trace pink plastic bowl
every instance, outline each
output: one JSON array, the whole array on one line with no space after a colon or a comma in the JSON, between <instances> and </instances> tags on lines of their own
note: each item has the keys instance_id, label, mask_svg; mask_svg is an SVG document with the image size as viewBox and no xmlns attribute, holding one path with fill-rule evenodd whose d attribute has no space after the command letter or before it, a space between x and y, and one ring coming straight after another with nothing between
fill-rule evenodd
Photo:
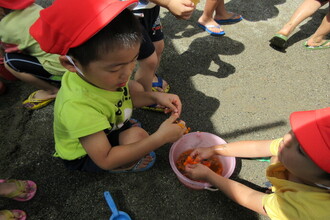
<instances>
[{"instance_id":1,"label":"pink plastic bowl","mask_svg":"<svg viewBox=\"0 0 330 220\"><path fill-rule=\"evenodd\" d=\"M182 153L188 150L197 148L202 147L208 147L221 144L227 144L224 140L217 136L213 134L205 132L193 132L185 135L177 141L172 145L169 154L169 158L170 164L173 170L181 183L190 188L199 190L206 189L214 191L211 184L207 183L203 183L191 180L180 173L175 164L181 153ZM235 157L231 157L217 156L222 164L223 166L223 177L229 178L232 174L235 168L236 162Z\"/></svg>"}]
</instances>

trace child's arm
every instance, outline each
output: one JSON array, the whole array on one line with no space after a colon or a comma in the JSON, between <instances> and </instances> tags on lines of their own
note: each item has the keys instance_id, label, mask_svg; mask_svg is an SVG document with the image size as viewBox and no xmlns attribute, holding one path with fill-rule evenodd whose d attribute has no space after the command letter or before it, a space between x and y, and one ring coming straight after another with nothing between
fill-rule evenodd
<instances>
[{"instance_id":1,"label":"child's arm","mask_svg":"<svg viewBox=\"0 0 330 220\"><path fill-rule=\"evenodd\" d=\"M209 158L214 155L230 156L239 157L265 157L272 156L270 150L270 144L273 140L261 140L259 141L239 141L221 145L217 145L205 148L198 148L191 153L192 158L193 157L198 157L201 159L205 159Z\"/></svg>"},{"instance_id":2,"label":"child's arm","mask_svg":"<svg viewBox=\"0 0 330 220\"><path fill-rule=\"evenodd\" d=\"M270 151L270 145L272 141L273 140L260 140L256 141L242 141L234 142L222 145L219 145L213 146L213 149L216 154L219 154L225 156L246 157L265 157L272 156L271 152Z\"/></svg>"},{"instance_id":3,"label":"child's arm","mask_svg":"<svg viewBox=\"0 0 330 220\"><path fill-rule=\"evenodd\" d=\"M154 104L160 104L158 105L164 106L170 110L165 113L170 112L177 113L180 115L182 107L182 105L180 99L177 95L173 94L156 92L133 92L135 93L131 93L131 97L133 104L134 107L139 107L148 106Z\"/></svg>"},{"instance_id":4,"label":"child's arm","mask_svg":"<svg viewBox=\"0 0 330 220\"><path fill-rule=\"evenodd\" d=\"M176 124L173 124L178 117L178 114L172 114L168 119L164 121L156 132L149 136L143 129L137 128L137 133L130 133L128 137L133 138L138 135L144 137L140 139L140 141L133 143L112 147L107 138L106 134L102 131L96 133L85 137L80 138L80 142L92 160L101 168L105 170L111 170L127 164L131 163L140 159L152 151L167 143L176 141L178 139L182 136L186 129L181 127ZM126 131L131 130L129 129L122 132L124 136Z\"/></svg>"},{"instance_id":5,"label":"child's arm","mask_svg":"<svg viewBox=\"0 0 330 220\"><path fill-rule=\"evenodd\" d=\"M223 192L231 199L237 203L256 212L263 215L268 215L263 208L262 199L266 194L255 190L240 183L236 181L222 177L211 170L207 167L201 164L197 164L191 165L190 164L186 166L186 171L190 178L198 180L203 180L208 182L214 186L218 188Z\"/></svg>"}]
</instances>

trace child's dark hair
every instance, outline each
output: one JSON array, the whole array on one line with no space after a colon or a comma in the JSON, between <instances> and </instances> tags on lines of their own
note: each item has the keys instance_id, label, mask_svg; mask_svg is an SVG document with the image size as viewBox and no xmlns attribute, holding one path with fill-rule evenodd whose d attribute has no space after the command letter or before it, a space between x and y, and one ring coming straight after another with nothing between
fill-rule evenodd
<instances>
[{"instance_id":1,"label":"child's dark hair","mask_svg":"<svg viewBox=\"0 0 330 220\"><path fill-rule=\"evenodd\" d=\"M141 42L142 36L139 22L131 11L126 9L122 12L90 39L78 47L70 48L67 54L73 57L78 60L81 65L86 66L91 62L99 59L105 54L116 49L125 49L130 48Z\"/></svg>"}]
</instances>

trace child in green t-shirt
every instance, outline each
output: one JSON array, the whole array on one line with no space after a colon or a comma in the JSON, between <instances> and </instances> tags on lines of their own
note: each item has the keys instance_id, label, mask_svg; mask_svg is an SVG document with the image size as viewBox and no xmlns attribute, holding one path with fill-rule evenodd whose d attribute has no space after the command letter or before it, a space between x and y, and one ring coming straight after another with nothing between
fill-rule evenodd
<instances>
[{"instance_id":1,"label":"child in green t-shirt","mask_svg":"<svg viewBox=\"0 0 330 220\"><path fill-rule=\"evenodd\" d=\"M59 55L44 52L30 34L29 31L30 26L36 21L39 16L39 12L43 9L40 5L34 4L34 0L13 0L9 1L0 1L0 48L0 62L3 63L7 70L17 78L39 89L29 95L27 99L23 101L23 107L32 110L41 108L52 102L56 97L62 76L66 70L60 63L59 59Z\"/></svg>"},{"instance_id":2,"label":"child in green t-shirt","mask_svg":"<svg viewBox=\"0 0 330 220\"><path fill-rule=\"evenodd\" d=\"M176 121L181 112L181 102L178 95L153 92L144 92L140 85L129 80L135 65L141 42L141 33L138 21L130 10L136 5L136 0L121 1L115 0L57 0L49 7L41 11L40 17L30 29L32 35L46 52L61 54L60 58L62 65L69 70L63 76L61 88L56 99L54 113L54 131L56 155L61 158L69 169L88 171L134 172L147 170L154 164L155 160L154 150L169 142L173 142L180 138L186 130L186 126L177 126ZM156 132L150 135L142 128L133 124L131 119L133 107L140 107L153 104L157 104L167 107L166 113L173 113L168 119L164 121ZM136 92L129 93L134 86ZM72 16L74 11L80 16ZM139 87L142 92L137 92ZM178 121L183 125L184 121Z\"/></svg>"},{"instance_id":3,"label":"child in green t-shirt","mask_svg":"<svg viewBox=\"0 0 330 220\"><path fill-rule=\"evenodd\" d=\"M271 189L273 193L267 194L253 189L233 180L227 179L217 174L202 164L192 165L187 165L186 170L189 176L194 179L203 180L209 182L220 189L230 198L239 204L261 214L268 216L272 219L288 220L297 219L329 219L330 195L330 107L323 109L295 112L290 115L291 130L282 138L274 140L246 141L235 142L221 145L195 149L190 156L196 157L200 160L206 159L215 154L225 156L248 157L261 157L272 156L272 164L268 167L266 175L272 185Z\"/></svg>"}]
</instances>

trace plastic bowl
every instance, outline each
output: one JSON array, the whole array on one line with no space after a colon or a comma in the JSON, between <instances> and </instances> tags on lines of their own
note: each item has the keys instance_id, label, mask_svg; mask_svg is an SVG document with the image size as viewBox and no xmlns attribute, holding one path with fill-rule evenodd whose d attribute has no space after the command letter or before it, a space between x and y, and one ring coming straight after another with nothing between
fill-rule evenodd
<instances>
[{"instance_id":1,"label":"plastic bowl","mask_svg":"<svg viewBox=\"0 0 330 220\"><path fill-rule=\"evenodd\" d=\"M190 179L183 175L177 168L175 164L181 153L182 153L188 150L197 148L202 147L208 147L221 144L227 144L224 140L217 136L213 134L205 132L193 132L185 135L173 144L170 149L169 155L169 159L171 167L175 173L180 182L186 186L190 188L199 190L204 189L213 190L211 191L218 190L213 188L212 189L212 185L208 183L198 182ZM230 177L234 171L236 163L235 157L226 157L217 155L223 167L223 171L222 175L226 178Z\"/></svg>"}]
</instances>

